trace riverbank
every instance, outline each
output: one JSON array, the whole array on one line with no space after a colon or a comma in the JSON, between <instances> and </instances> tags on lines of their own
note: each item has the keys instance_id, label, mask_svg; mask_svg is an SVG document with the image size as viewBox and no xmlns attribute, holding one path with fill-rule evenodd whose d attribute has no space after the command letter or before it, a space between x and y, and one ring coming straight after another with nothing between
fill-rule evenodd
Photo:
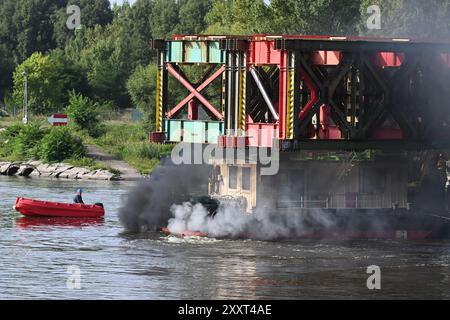
<instances>
[{"instance_id":1,"label":"riverbank","mask_svg":"<svg viewBox=\"0 0 450 320\"><path fill-rule=\"evenodd\" d=\"M93 159L98 162L107 167L111 169L110 170L119 174L120 180L124 180L131 181L142 179L144 177L137 170L132 167L126 162L119 159L105 152L105 151L94 145L86 145L86 157Z\"/></svg>"},{"instance_id":2,"label":"riverbank","mask_svg":"<svg viewBox=\"0 0 450 320\"><path fill-rule=\"evenodd\" d=\"M173 146L167 145L154 144L149 142L147 133L150 129L146 128L144 124L121 120L107 121L101 124L99 131L100 135L93 137L86 132L71 125L63 129L50 127L44 119L38 118L26 126L14 119L3 119L0 123L0 162L19 163L25 162L31 159L39 160L45 163L66 163L75 167L86 168L92 171L107 170L114 174L120 173L123 180L136 180L152 173L153 169L158 165L163 157L170 155ZM61 136L57 136L50 140L46 136L61 133L61 130L67 141L62 142Z\"/></svg>"},{"instance_id":3,"label":"riverbank","mask_svg":"<svg viewBox=\"0 0 450 320\"><path fill-rule=\"evenodd\" d=\"M100 149L114 157L114 159L122 161L142 175L147 175L151 174L156 166L160 163L161 159L170 155L173 148L172 145L150 143L148 139L148 132L152 130L145 127L144 123L137 123L122 121L108 121L102 124L102 134L98 137L94 138L87 135L83 135L83 141L87 147L92 146Z\"/></svg>"},{"instance_id":4,"label":"riverbank","mask_svg":"<svg viewBox=\"0 0 450 320\"><path fill-rule=\"evenodd\" d=\"M101 169L97 170L92 170L85 168L76 167L66 163L46 164L40 161L26 161L22 162L0 162L0 175L31 177L39 177L63 179L82 180L113 181L126 180L120 174L116 174L109 171Z\"/></svg>"}]
</instances>

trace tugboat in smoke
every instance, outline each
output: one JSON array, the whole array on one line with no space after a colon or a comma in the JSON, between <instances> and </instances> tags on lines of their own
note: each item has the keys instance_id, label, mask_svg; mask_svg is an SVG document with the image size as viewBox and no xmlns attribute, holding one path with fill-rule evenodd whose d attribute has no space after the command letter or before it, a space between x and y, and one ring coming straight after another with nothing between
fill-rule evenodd
<instances>
[{"instance_id":1,"label":"tugboat in smoke","mask_svg":"<svg viewBox=\"0 0 450 320\"><path fill-rule=\"evenodd\" d=\"M133 213L142 212L136 217L140 220L138 229L152 230L180 236L209 236L219 238L252 238L266 240L293 238L330 238L347 239L351 238L420 239L448 236L450 217L448 205L448 193L444 190L447 180L448 164L443 156L429 153L403 156L383 154L344 158L326 159L322 157L316 161L308 157L293 154L283 160L283 168L277 176L257 176L258 166L247 165L243 166L224 164L203 167L193 166L162 166L144 186L131 194L143 196L125 207L129 209L134 207ZM167 181L179 181L174 192L174 185L166 184ZM123 221L130 221L130 216L122 213ZM199 196L188 196L194 190ZM142 205L147 202L147 209L142 209ZM135 221L127 226L137 225ZM134 208L139 203L141 209ZM171 197L162 197L170 193Z\"/></svg>"}]
</instances>

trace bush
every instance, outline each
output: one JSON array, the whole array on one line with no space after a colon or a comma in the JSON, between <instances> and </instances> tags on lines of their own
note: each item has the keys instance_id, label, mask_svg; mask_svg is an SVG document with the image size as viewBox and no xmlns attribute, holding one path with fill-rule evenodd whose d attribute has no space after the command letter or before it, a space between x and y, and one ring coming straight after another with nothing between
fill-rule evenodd
<instances>
[{"instance_id":1,"label":"bush","mask_svg":"<svg viewBox=\"0 0 450 320\"><path fill-rule=\"evenodd\" d=\"M75 124L78 128L82 130L86 130L89 135L93 137L97 137L101 135L101 130L99 118L99 111L100 107L99 104L94 102L88 98L76 93L72 91L69 96L69 104L66 109L69 119L73 120Z\"/></svg>"},{"instance_id":2,"label":"bush","mask_svg":"<svg viewBox=\"0 0 450 320\"><path fill-rule=\"evenodd\" d=\"M5 132L4 130L1 134L1 137L3 141L9 140L14 138L17 137L22 129L23 125L21 124L13 124L13 125L6 127Z\"/></svg>"},{"instance_id":3,"label":"bush","mask_svg":"<svg viewBox=\"0 0 450 320\"><path fill-rule=\"evenodd\" d=\"M137 143L128 145L124 147L123 152L126 155L132 155L140 158L153 159L160 159L165 156L169 156L173 148L171 145L154 144L146 142Z\"/></svg>"},{"instance_id":4,"label":"bush","mask_svg":"<svg viewBox=\"0 0 450 320\"><path fill-rule=\"evenodd\" d=\"M0 157L14 160L18 159L22 160L27 159L38 159L39 157L38 153L40 142L46 132L40 129L39 123L32 123L28 125L16 124L7 127L0 135Z\"/></svg>"},{"instance_id":5,"label":"bush","mask_svg":"<svg viewBox=\"0 0 450 320\"><path fill-rule=\"evenodd\" d=\"M134 107L146 114L149 113L149 116L153 119L155 114L156 86L156 81L158 69L156 65L150 65L146 67L142 66L137 67L133 74L130 77L127 82L127 87L128 93L131 98Z\"/></svg>"},{"instance_id":6,"label":"bush","mask_svg":"<svg viewBox=\"0 0 450 320\"><path fill-rule=\"evenodd\" d=\"M40 143L42 139L46 133L46 131L40 129L39 123L32 123L28 125L22 126L20 131L16 137L13 141L13 154L22 158L31 159L38 159L39 155L39 149Z\"/></svg>"},{"instance_id":7,"label":"bush","mask_svg":"<svg viewBox=\"0 0 450 320\"><path fill-rule=\"evenodd\" d=\"M41 141L39 154L41 159L51 162L60 162L66 159L72 158L76 159L81 158L85 155L85 150L81 139L75 136L70 132L68 128L54 128L46 135L45 135Z\"/></svg>"}]
</instances>

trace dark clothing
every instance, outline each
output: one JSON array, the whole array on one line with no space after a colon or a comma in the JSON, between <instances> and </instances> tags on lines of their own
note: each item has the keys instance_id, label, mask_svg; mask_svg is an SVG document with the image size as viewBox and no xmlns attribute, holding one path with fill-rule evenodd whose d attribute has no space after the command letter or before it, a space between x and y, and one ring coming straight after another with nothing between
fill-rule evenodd
<instances>
[{"instance_id":1,"label":"dark clothing","mask_svg":"<svg viewBox=\"0 0 450 320\"><path fill-rule=\"evenodd\" d=\"M77 204L84 204L83 200L81 195L76 195L74 199L74 203Z\"/></svg>"}]
</instances>

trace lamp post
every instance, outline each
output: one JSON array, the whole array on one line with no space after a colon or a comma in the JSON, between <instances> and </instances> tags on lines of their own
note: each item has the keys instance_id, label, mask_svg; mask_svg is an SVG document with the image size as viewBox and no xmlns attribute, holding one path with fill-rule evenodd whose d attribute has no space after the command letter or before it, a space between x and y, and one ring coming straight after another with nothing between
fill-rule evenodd
<instances>
[{"instance_id":1,"label":"lamp post","mask_svg":"<svg viewBox=\"0 0 450 320\"><path fill-rule=\"evenodd\" d=\"M23 117L22 122L25 124L29 123L28 122L28 81L27 74L25 71L22 73L24 77L24 89L23 108Z\"/></svg>"}]
</instances>

